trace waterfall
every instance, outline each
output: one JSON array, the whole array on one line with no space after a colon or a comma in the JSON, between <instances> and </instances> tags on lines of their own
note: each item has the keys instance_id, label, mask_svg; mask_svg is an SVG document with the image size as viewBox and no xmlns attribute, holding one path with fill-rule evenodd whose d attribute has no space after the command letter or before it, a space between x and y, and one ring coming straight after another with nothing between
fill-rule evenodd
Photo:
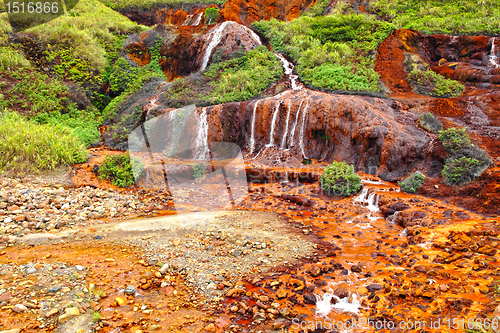
<instances>
[{"instance_id":1,"label":"waterfall","mask_svg":"<svg viewBox=\"0 0 500 333\"><path fill-rule=\"evenodd\" d=\"M250 154L252 154L254 152L255 148L255 130L256 114L256 110L258 105L257 100L254 104L252 114L251 132L250 145Z\"/></svg>"},{"instance_id":2,"label":"waterfall","mask_svg":"<svg viewBox=\"0 0 500 333\"><path fill-rule=\"evenodd\" d=\"M499 68L500 66L497 61L498 58L495 53L495 42L496 38L493 38L492 41L492 45L490 54L490 58L488 64L488 66Z\"/></svg>"},{"instance_id":3,"label":"waterfall","mask_svg":"<svg viewBox=\"0 0 500 333\"><path fill-rule=\"evenodd\" d=\"M192 17L192 15L188 15L182 24L184 26L189 25L189 23Z\"/></svg>"},{"instance_id":4,"label":"waterfall","mask_svg":"<svg viewBox=\"0 0 500 333\"><path fill-rule=\"evenodd\" d=\"M281 62L284 69L285 75L287 75L289 78L291 82L292 88L294 90L301 90L303 86L299 86L297 83L298 76L293 74L294 65L285 59L284 56L278 53L275 53L275 55Z\"/></svg>"},{"instance_id":5,"label":"waterfall","mask_svg":"<svg viewBox=\"0 0 500 333\"><path fill-rule=\"evenodd\" d=\"M285 147L286 140L288 133L289 122L291 107L291 103L289 103L288 106L288 110L287 114L286 123L285 132L283 136L281 145L281 149L284 149Z\"/></svg>"},{"instance_id":6,"label":"waterfall","mask_svg":"<svg viewBox=\"0 0 500 333\"><path fill-rule=\"evenodd\" d=\"M374 221L380 218L380 217L375 216L372 214L380 212L378 205L378 197L375 192L368 194L369 189L368 187L364 187L361 193L357 196L354 199L355 202L359 202L366 208L371 212L367 215L368 219L373 222Z\"/></svg>"},{"instance_id":7,"label":"waterfall","mask_svg":"<svg viewBox=\"0 0 500 333\"><path fill-rule=\"evenodd\" d=\"M289 147L292 147L294 143L294 136L296 128L297 122L298 124L301 109L303 102L303 100L302 99L299 105L299 108L298 108L295 122L291 131L291 133L289 141Z\"/></svg>"},{"instance_id":8,"label":"waterfall","mask_svg":"<svg viewBox=\"0 0 500 333\"><path fill-rule=\"evenodd\" d=\"M279 108L282 102L281 99L277 104L273 115L271 127L270 138L270 143L267 145L265 146L270 147L274 146L274 133L276 122L278 117L277 117L279 112Z\"/></svg>"},{"instance_id":9,"label":"waterfall","mask_svg":"<svg viewBox=\"0 0 500 333\"><path fill-rule=\"evenodd\" d=\"M243 25L242 26L252 37L257 43L258 45L262 45L262 43L260 38L254 31Z\"/></svg>"},{"instance_id":10,"label":"waterfall","mask_svg":"<svg viewBox=\"0 0 500 333\"><path fill-rule=\"evenodd\" d=\"M152 110L158 106L157 102L161 94L165 93L166 91L170 86L171 85L163 83L157 87L157 90L161 90L159 92L152 97L148 104L144 105L142 109L143 112L145 112L145 119L147 120L148 117L151 110Z\"/></svg>"},{"instance_id":11,"label":"waterfall","mask_svg":"<svg viewBox=\"0 0 500 333\"><path fill-rule=\"evenodd\" d=\"M200 12L196 18L195 23L194 21L193 26L198 26L200 24L202 16L203 16L203 12Z\"/></svg>"},{"instance_id":12,"label":"waterfall","mask_svg":"<svg viewBox=\"0 0 500 333\"><path fill-rule=\"evenodd\" d=\"M222 36L222 34L224 30L228 23L233 21L226 21L221 24L214 30L212 32L209 37L210 41L205 50L205 52L200 70L204 70L207 66L211 56L213 49L220 43Z\"/></svg>"},{"instance_id":13,"label":"waterfall","mask_svg":"<svg viewBox=\"0 0 500 333\"><path fill-rule=\"evenodd\" d=\"M304 150L304 145L303 141L304 137L305 119L307 114L308 107L309 105L307 104L303 111L302 121L302 125L300 133L299 146L300 147L304 158L307 159L307 157Z\"/></svg>"},{"instance_id":14,"label":"waterfall","mask_svg":"<svg viewBox=\"0 0 500 333\"><path fill-rule=\"evenodd\" d=\"M196 141L195 142L196 146L194 158L198 160L206 160L209 158L208 135L207 109L206 107L202 109L201 113L199 116L198 124Z\"/></svg>"}]
</instances>

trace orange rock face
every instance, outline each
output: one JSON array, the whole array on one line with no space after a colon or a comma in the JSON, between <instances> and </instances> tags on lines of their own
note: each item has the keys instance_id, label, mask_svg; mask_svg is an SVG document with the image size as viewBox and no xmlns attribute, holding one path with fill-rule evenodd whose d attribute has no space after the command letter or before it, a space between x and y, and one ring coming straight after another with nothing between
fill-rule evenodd
<instances>
[{"instance_id":1,"label":"orange rock face","mask_svg":"<svg viewBox=\"0 0 500 333\"><path fill-rule=\"evenodd\" d=\"M219 14L220 15L219 22L226 21L233 21L249 26L252 22L264 19L268 20L272 18L276 18L280 20L290 20L299 16L301 12L313 1L309 0L288 0L284 1L266 0L228 0Z\"/></svg>"}]
</instances>

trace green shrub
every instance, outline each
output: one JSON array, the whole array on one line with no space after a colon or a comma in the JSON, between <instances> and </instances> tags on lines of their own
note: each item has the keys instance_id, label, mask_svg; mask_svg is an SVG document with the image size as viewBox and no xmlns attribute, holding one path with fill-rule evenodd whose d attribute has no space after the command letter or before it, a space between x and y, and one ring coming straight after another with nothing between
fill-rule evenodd
<instances>
[{"instance_id":1,"label":"green shrub","mask_svg":"<svg viewBox=\"0 0 500 333\"><path fill-rule=\"evenodd\" d=\"M59 125L41 125L31 122L14 112L4 111L0 116L0 171L27 173L37 173L41 171L52 170L59 166L69 165L77 163L82 163L86 161L88 157L88 153L83 145L75 136L72 130L66 127Z\"/></svg>"},{"instance_id":2,"label":"green shrub","mask_svg":"<svg viewBox=\"0 0 500 333\"><path fill-rule=\"evenodd\" d=\"M279 79L282 75L283 71L279 60L268 50L263 45L246 53L244 56L219 63L210 65L204 75L214 80L209 84L213 89L205 98L212 103L222 103L247 100L259 94L273 82Z\"/></svg>"},{"instance_id":3,"label":"green shrub","mask_svg":"<svg viewBox=\"0 0 500 333\"><path fill-rule=\"evenodd\" d=\"M194 173L194 177L195 179L199 179L203 178L206 173L207 169L205 165L201 163L199 163L192 166Z\"/></svg>"},{"instance_id":4,"label":"green shrub","mask_svg":"<svg viewBox=\"0 0 500 333\"><path fill-rule=\"evenodd\" d=\"M254 22L253 27L267 38L275 51L285 53L292 58L300 78L316 88L334 90L382 92L382 88L379 82L379 76L374 70L374 55L378 46L395 28L392 24L378 20L374 17L369 15L345 14L339 12L334 15L312 17L302 16L286 23L276 20Z\"/></svg>"},{"instance_id":5,"label":"green shrub","mask_svg":"<svg viewBox=\"0 0 500 333\"><path fill-rule=\"evenodd\" d=\"M419 121L418 122L420 126L421 127L426 130L433 133L437 133L442 130L443 126L440 120L436 118L435 118L433 114L429 112L427 112L419 117Z\"/></svg>"},{"instance_id":6,"label":"green shrub","mask_svg":"<svg viewBox=\"0 0 500 333\"><path fill-rule=\"evenodd\" d=\"M132 185L136 182L134 175L142 175L144 168L143 162L138 158L134 156L131 158L128 152L124 154L112 155L107 155L103 164L99 167L98 172L99 178L111 180L111 184L121 187L126 187Z\"/></svg>"},{"instance_id":7,"label":"green shrub","mask_svg":"<svg viewBox=\"0 0 500 333\"><path fill-rule=\"evenodd\" d=\"M457 186L465 184L472 181L491 165L492 161L486 152L473 145L465 129L450 128L439 132L439 137L444 147L451 156L445 161L445 165L442 174L445 183L449 185Z\"/></svg>"},{"instance_id":8,"label":"green shrub","mask_svg":"<svg viewBox=\"0 0 500 333\"><path fill-rule=\"evenodd\" d=\"M9 71L13 71L17 69L31 67L30 63L23 55L21 51L12 49L11 47L0 47L0 72Z\"/></svg>"},{"instance_id":9,"label":"green shrub","mask_svg":"<svg viewBox=\"0 0 500 333\"><path fill-rule=\"evenodd\" d=\"M422 71L415 68L409 73L408 78L417 88L417 92L435 97L458 97L464 92L464 85L457 81L445 78L445 77L428 69Z\"/></svg>"},{"instance_id":10,"label":"green shrub","mask_svg":"<svg viewBox=\"0 0 500 333\"><path fill-rule=\"evenodd\" d=\"M439 137L442 143L444 148L451 154L455 155L459 153L463 149L474 147L465 129L448 128L439 132Z\"/></svg>"},{"instance_id":11,"label":"green shrub","mask_svg":"<svg viewBox=\"0 0 500 333\"><path fill-rule=\"evenodd\" d=\"M330 2L330 0L315 0L317 1L307 8L303 15L311 17L321 16L323 12Z\"/></svg>"},{"instance_id":12,"label":"green shrub","mask_svg":"<svg viewBox=\"0 0 500 333\"><path fill-rule=\"evenodd\" d=\"M119 58L113 65L106 69L104 76L104 80L108 82L110 86L108 91L113 95L118 95L125 91L131 83L132 83L138 78L141 69L137 67L131 65L123 58Z\"/></svg>"},{"instance_id":13,"label":"green shrub","mask_svg":"<svg viewBox=\"0 0 500 333\"><path fill-rule=\"evenodd\" d=\"M473 158L463 157L456 157L447 159L442 174L445 183L452 186L457 186L462 185L468 183L472 181L482 173L488 166L488 164L482 161Z\"/></svg>"},{"instance_id":14,"label":"green shrub","mask_svg":"<svg viewBox=\"0 0 500 333\"><path fill-rule=\"evenodd\" d=\"M422 186L425 181L426 177L421 173L420 172L416 172L411 175L398 183L402 191L408 193L414 193Z\"/></svg>"},{"instance_id":15,"label":"green shrub","mask_svg":"<svg viewBox=\"0 0 500 333\"><path fill-rule=\"evenodd\" d=\"M217 7L208 7L210 8L206 8L204 13L204 17L206 24L212 24L216 23L217 19L219 15L219 11Z\"/></svg>"},{"instance_id":16,"label":"green shrub","mask_svg":"<svg viewBox=\"0 0 500 333\"><path fill-rule=\"evenodd\" d=\"M356 174L352 165L349 165L344 162L333 161L329 166L325 168L323 173L320 178L320 187L325 193L331 196L349 196L359 191L362 187L361 178Z\"/></svg>"}]
</instances>

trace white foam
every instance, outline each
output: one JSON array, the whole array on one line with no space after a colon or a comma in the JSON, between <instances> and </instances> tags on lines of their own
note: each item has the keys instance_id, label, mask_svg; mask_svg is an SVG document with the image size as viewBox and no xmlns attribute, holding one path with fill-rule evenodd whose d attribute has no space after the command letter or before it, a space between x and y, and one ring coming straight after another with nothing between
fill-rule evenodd
<instances>
[{"instance_id":1,"label":"white foam","mask_svg":"<svg viewBox=\"0 0 500 333\"><path fill-rule=\"evenodd\" d=\"M355 314L359 314L360 312L359 310L361 306L357 294L352 294L351 301L349 303L349 297L343 298L342 299L330 293L326 293L322 296L317 296L318 300L316 304L316 315L326 316L333 310L337 310L341 312L346 312ZM331 304L332 299L337 300L336 304Z\"/></svg>"},{"instance_id":2,"label":"white foam","mask_svg":"<svg viewBox=\"0 0 500 333\"><path fill-rule=\"evenodd\" d=\"M500 67L500 64L498 64L498 58L496 54L495 45L496 38L493 38L492 42L492 46L490 54L490 58L488 64L488 66L498 68Z\"/></svg>"},{"instance_id":3,"label":"white foam","mask_svg":"<svg viewBox=\"0 0 500 333\"><path fill-rule=\"evenodd\" d=\"M298 76L294 74L293 75L294 65L285 58L282 54L276 53L275 54L275 55L281 62L284 69L285 75L287 75L289 78L291 82L292 88L294 90L300 90L304 87L302 85L298 85L297 82Z\"/></svg>"}]
</instances>

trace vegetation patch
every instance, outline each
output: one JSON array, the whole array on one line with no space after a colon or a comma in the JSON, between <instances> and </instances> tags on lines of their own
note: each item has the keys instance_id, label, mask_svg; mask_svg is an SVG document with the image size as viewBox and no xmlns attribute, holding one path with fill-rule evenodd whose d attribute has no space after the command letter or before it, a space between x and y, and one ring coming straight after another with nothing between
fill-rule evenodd
<instances>
[{"instance_id":1,"label":"vegetation patch","mask_svg":"<svg viewBox=\"0 0 500 333\"><path fill-rule=\"evenodd\" d=\"M216 23L217 19L219 15L219 11L217 7L208 7L210 8L206 8L204 14L204 19L207 25L208 24L212 24Z\"/></svg>"},{"instance_id":2,"label":"vegetation patch","mask_svg":"<svg viewBox=\"0 0 500 333\"><path fill-rule=\"evenodd\" d=\"M88 157L88 153L83 145L69 128L61 125L41 125L31 122L14 112L5 110L0 115L0 171L4 172L25 173L38 173L41 171L53 170L59 166L62 166L85 162Z\"/></svg>"},{"instance_id":3,"label":"vegetation patch","mask_svg":"<svg viewBox=\"0 0 500 333\"><path fill-rule=\"evenodd\" d=\"M473 145L469 137L464 129L451 128L439 132L439 137L444 147L450 155L446 161L442 174L445 183L452 186L456 186L463 185L472 181L482 173L487 168L493 163L486 152Z\"/></svg>"},{"instance_id":4,"label":"vegetation patch","mask_svg":"<svg viewBox=\"0 0 500 333\"><path fill-rule=\"evenodd\" d=\"M458 97L464 92L464 85L457 81L445 78L445 77L429 69L427 69L422 71L415 69L409 73L408 78L411 83L416 87L416 91L421 94L428 95L435 97Z\"/></svg>"},{"instance_id":5,"label":"vegetation patch","mask_svg":"<svg viewBox=\"0 0 500 333\"><path fill-rule=\"evenodd\" d=\"M500 2L496 0L481 0L477 1L467 0L415 0L411 1L401 0L370 0L369 10L381 16L385 19L390 21L399 28L415 29L427 34L437 33L454 34L468 34L479 35L483 34L494 35L500 34Z\"/></svg>"},{"instance_id":6,"label":"vegetation patch","mask_svg":"<svg viewBox=\"0 0 500 333\"><path fill-rule=\"evenodd\" d=\"M112 184L121 187L126 187L135 184L136 180L141 176L144 171L144 164L140 159L134 156L130 157L129 152L124 154L112 155L107 155L103 164L98 168L98 174L100 179L106 179L110 180Z\"/></svg>"},{"instance_id":7,"label":"vegetation patch","mask_svg":"<svg viewBox=\"0 0 500 333\"><path fill-rule=\"evenodd\" d=\"M408 177L398 183L402 191L408 193L415 193L424 183L426 179L426 177L421 173L417 171Z\"/></svg>"},{"instance_id":8,"label":"vegetation patch","mask_svg":"<svg viewBox=\"0 0 500 333\"><path fill-rule=\"evenodd\" d=\"M195 179L202 179L205 175L207 173L207 169L205 165L203 163L199 163L192 166L193 172L194 172L193 175Z\"/></svg>"},{"instance_id":9,"label":"vegetation patch","mask_svg":"<svg viewBox=\"0 0 500 333\"><path fill-rule=\"evenodd\" d=\"M420 127L428 131L433 133L437 133L443 129L443 126L440 120L433 115L432 113L428 112L419 117L418 123Z\"/></svg>"},{"instance_id":10,"label":"vegetation patch","mask_svg":"<svg viewBox=\"0 0 500 333\"><path fill-rule=\"evenodd\" d=\"M347 163L335 161L325 168L323 173L320 178L320 184L322 191L331 196L349 196L358 192L362 187L361 178L356 174L352 165L348 165Z\"/></svg>"},{"instance_id":11,"label":"vegetation patch","mask_svg":"<svg viewBox=\"0 0 500 333\"><path fill-rule=\"evenodd\" d=\"M289 22L283 22L273 19L269 21L260 21L253 24L254 28L270 40L271 45L275 51L287 54L295 63L300 79L315 88L337 91L356 91L381 92L382 88L379 82L379 76L374 69L374 56L378 46L395 28L391 23L380 21L370 15L344 14L336 12L326 16L309 17L304 15Z\"/></svg>"},{"instance_id":12,"label":"vegetation patch","mask_svg":"<svg viewBox=\"0 0 500 333\"><path fill-rule=\"evenodd\" d=\"M120 9L129 7L144 8L148 9L156 6L175 6L191 4L222 4L226 2L226 0L99 0L104 4L109 7L115 9Z\"/></svg>"}]
</instances>

